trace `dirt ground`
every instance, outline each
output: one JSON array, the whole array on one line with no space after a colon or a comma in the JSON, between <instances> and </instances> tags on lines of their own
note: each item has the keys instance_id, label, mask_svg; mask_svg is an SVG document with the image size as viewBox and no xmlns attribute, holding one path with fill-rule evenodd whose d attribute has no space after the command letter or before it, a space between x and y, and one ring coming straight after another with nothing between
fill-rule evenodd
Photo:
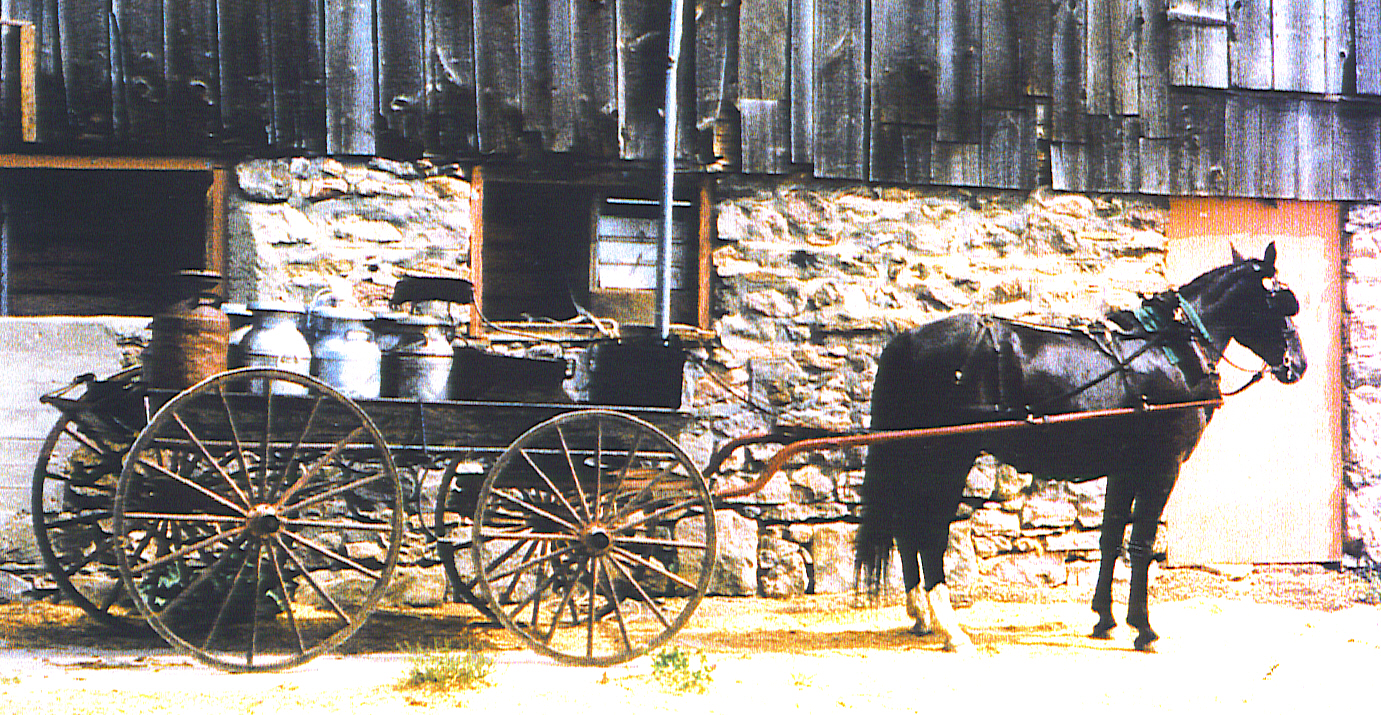
<instances>
[{"instance_id":1,"label":"dirt ground","mask_svg":"<svg viewBox=\"0 0 1381 715\"><path fill-rule=\"evenodd\" d=\"M1361 603L1369 591L1353 576L1316 566L1262 568L1229 576L1200 569L1165 569L1154 577L1151 616L1162 639L1153 655L1131 649L1132 630L1120 627L1110 642L1086 638L1094 619L1082 589L1023 589L1001 584L980 585L971 603L956 612L978 648L971 656L943 653L938 639L913 637L900 604L860 609L846 596L809 596L788 600L709 598L675 641L679 648L702 651L715 668L705 694L678 694L657 683L647 657L613 668L563 667L528 652L506 633L481 623L475 612L463 606L377 614L340 654L323 657L286 673L227 675L173 653L147 631L111 632L70 607L32 603L0 606L0 713L193 712L677 712L914 712L938 707L1011 708L1038 713L1109 707L1132 712L1326 712L1341 708L1369 711L1375 708L1374 676L1381 671L1381 607ZM414 651L441 643L468 643L495 656L498 664L486 688L438 693L397 689Z\"/></svg>"}]
</instances>

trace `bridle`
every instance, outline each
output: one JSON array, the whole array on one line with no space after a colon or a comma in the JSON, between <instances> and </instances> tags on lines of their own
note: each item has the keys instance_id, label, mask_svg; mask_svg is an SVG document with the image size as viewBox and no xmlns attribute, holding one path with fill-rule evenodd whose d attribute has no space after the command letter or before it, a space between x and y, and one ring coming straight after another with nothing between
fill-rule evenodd
<instances>
[{"instance_id":1,"label":"bridle","mask_svg":"<svg viewBox=\"0 0 1381 715\"><path fill-rule=\"evenodd\" d=\"M1225 397L1239 394L1263 379L1267 372L1284 366L1284 361L1279 365L1272 365L1266 360L1257 355L1263 366L1257 370L1241 367L1225 355L1226 344L1220 347L1215 342L1195 309L1178 291L1172 291L1177 303L1178 312L1182 314L1190 328L1191 339L1201 347L1210 352L1211 359L1206 366L1206 371L1217 377L1216 365L1221 362L1251 376L1246 383L1232 391L1220 393ZM1288 317L1298 313L1299 307L1298 300L1292 291L1280 281L1278 276L1274 274L1263 280L1263 288L1267 290L1266 305L1269 311L1282 317ZM1270 280L1269 285L1264 282Z\"/></svg>"}]
</instances>

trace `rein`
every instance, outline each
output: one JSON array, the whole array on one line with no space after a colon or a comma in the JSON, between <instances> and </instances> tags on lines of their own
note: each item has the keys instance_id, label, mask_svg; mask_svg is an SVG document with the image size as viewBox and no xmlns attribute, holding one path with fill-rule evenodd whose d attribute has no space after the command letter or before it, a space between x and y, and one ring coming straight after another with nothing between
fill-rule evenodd
<instances>
[{"instance_id":1,"label":"rein","mask_svg":"<svg viewBox=\"0 0 1381 715\"><path fill-rule=\"evenodd\" d=\"M1262 359L1263 367L1255 371L1244 368L1236 364L1225 355L1225 348L1221 349L1214 343L1196 310L1180 295L1178 291L1173 291L1178 305L1193 329L1192 337L1216 354L1215 364L1219 362L1224 362L1236 369L1245 373L1251 373L1250 379L1244 384L1234 390L1221 394L1225 397L1234 396L1243 392L1260 381L1271 367L1266 361ZM1217 371L1211 368L1210 372L1216 375Z\"/></svg>"}]
</instances>

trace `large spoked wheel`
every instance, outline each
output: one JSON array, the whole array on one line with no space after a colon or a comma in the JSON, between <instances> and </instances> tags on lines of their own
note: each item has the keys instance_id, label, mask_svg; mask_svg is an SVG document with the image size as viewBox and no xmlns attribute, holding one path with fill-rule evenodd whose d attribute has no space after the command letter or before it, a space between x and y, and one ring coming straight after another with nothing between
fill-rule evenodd
<instances>
[{"instance_id":1,"label":"large spoked wheel","mask_svg":"<svg viewBox=\"0 0 1381 715\"><path fill-rule=\"evenodd\" d=\"M124 456L140 425L122 423L117 413L104 410L103 403L139 403L130 393L140 373L136 366L98 382L89 382L83 395L59 417L45 439L34 468L31 490L31 509L36 543L46 568L62 596L105 625L128 625L117 569L112 528L114 496Z\"/></svg>"},{"instance_id":2,"label":"large spoked wheel","mask_svg":"<svg viewBox=\"0 0 1381 715\"><path fill-rule=\"evenodd\" d=\"M339 645L361 627L384 592L396 563L403 534L402 492L388 446L370 418L353 402L318 380L281 370L251 368L218 374L173 397L158 410L127 455L115 497L114 528L121 581L148 623L172 645L217 668L234 671L274 670L294 666Z\"/></svg>"},{"instance_id":3,"label":"large spoked wheel","mask_svg":"<svg viewBox=\"0 0 1381 715\"><path fill-rule=\"evenodd\" d=\"M587 665L608 665L627 661L663 644L684 626L708 588L716 556L713 499L699 471L674 441L647 422L614 411L592 410L561 415L531 429L509 447L491 469L477 497L471 551L483 595L500 621L534 648L563 662Z\"/></svg>"}]
</instances>

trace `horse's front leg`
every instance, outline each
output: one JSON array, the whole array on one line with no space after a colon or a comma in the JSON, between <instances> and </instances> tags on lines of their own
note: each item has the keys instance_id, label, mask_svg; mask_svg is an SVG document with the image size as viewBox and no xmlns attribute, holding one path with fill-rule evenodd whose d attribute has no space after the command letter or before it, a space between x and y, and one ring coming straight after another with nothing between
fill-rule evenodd
<instances>
[{"instance_id":1,"label":"horse's front leg","mask_svg":"<svg viewBox=\"0 0 1381 715\"><path fill-rule=\"evenodd\" d=\"M1130 480L1120 476L1109 476L1106 490L1104 515L1100 536L1100 560L1099 573L1092 603L1092 609L1100 618L1090 635L1095 639L1111 639L1111 631L1118 625L1112 610L1112 588L1115 570L1127 524L1130 520L1134 493Z\"/></svg>"},{"instance_id":2,"label":"horse's front leg","mask_svg":"<svg viewBox=\"0 0 1381 715\"><path fill-rule=\"evenodd\" d=\"M1131 535L1128 544L1128 554L1131 566L1131 580L1129 586L1127 622L1139 632L1133 644L1140 651L1152 651L1154 643L1159 637L1150 626L1148 604L1149 566L1153 558L1153 549L1161 515L1177 476L1174 472L1163 478L1145 482L1139 490L1135 502Z\"/></svg>"}]
</instances>

